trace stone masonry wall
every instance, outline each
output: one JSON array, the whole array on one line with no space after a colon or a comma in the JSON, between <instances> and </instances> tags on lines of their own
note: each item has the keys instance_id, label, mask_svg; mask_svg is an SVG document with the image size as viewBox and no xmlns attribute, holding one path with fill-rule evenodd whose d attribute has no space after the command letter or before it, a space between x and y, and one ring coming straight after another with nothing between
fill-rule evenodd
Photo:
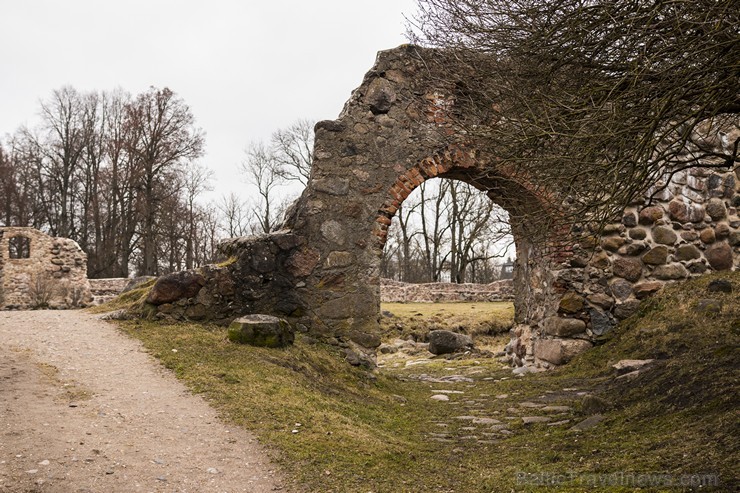
<instances>
[{"instance_id":1,"label":"stone masonry wall","mask_svg":"<svg viewBox=\"0 0 740 493\"><path fill-rule=\"evenodd\" d=\"M412 191L427 179L452 178L471 184L509 212L517 253L513 284L516 324L507 350L512 364L548 367L566 362L574 355L591 347L597 339L638 308L640 301L667 282L713 270L737 269L740 256L738 241L738 170L723 163L696 162L694 168L669 175L664 189L647 191L647 198L629 206L618 221L562 249L554 249L552 239L527 217L547 218L550 203L563 203L535 178L497 162L494 150L475 145L463 130L469 123L455 109L455 87L445 87L445 78L435 78L424 58L435 57L435 51L406 46L379 53L375 64L352 95L337 120L318 122L315 128L314 162L310 182L301 197L289 210L282 230L266 236L228 239L220 247L231 263L164 276L157 281L148 300L148 314L160 318L214 321L222 324L247 313L264 313L286 318L295 328L344 347L350 361L370 362L379 343L380 259L393 215ZM734 142L736 130L727 138L719 141Z\"/></svg>"},{"instance_id":2,"label":"stone masonry wall","mask_svg":"<svg viewBox=\"0 0 740 493\"><path fill-rule=\"evenodd\" d=\"M701 275L707 272L740 269L740 169L729 170L725 168L695 167L674 174L662 184L665 188L647 191L644 200L625 209L620 222L605 226L600 237L591 236L575 248L576 254L565 262L554 266L556 291L559 297L557 310L533 327L519 327L509 350L515 364L530 363L546 367L565 363L580 351L590 348L595 340L608 332L620 321L635 313L643 300L659 290L667 283Z\"/></svg>"},{"instance_id":3,"label":"stone masonry wall","mask_svg":"<svg viewBox=\"0 0 740 493\"><path fill-rule=\"evenodd\" d=\"M45 307L59 309L85 306L92 301L86 270L87 256L74 241L63 238L53 238L33 228L9 227L0 227L0 309L24 309ZM30 242L29 258L10 258L10 246L11 238L27 238Z\"/></svg>"},{"instance_id":4,"label":"stone masonry wall","mask_svg":"<svg viewBox=\"0 0 740 493\"><path fill-rule=\"evenodd\" d=\"M514 300L513 280L501 280L486 284L465 283L461 284L451 283L407 283L385 279L381 279L380 288L381 302L418 302L427 303L464 301L469 302L487 302L510 301Z\"/></svg>"}]
</instances>

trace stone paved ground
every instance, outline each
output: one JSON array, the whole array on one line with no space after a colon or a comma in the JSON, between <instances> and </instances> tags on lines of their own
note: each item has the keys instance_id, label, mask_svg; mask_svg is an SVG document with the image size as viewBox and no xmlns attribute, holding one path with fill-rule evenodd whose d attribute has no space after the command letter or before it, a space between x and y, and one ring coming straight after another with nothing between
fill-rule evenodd
<instances>
[{"instance_id":1,"label":"stone paved ground","mask_svg":"<svg viewBox=\"0 0 740 493\"><path fill-rule=\"evenodd\" d=\"M549 390L538 396L525 398L516 391L505 393L497 393L498 382L519 378L502 364L498 370L489 355L479 359L472 355L453 360L441 370L429 365L438 365L440 361L424 350L425 344L406 343L397 345L403 349L391 354L381 355L380 360L381 370L395 374L401 379L426 383L429 388L430 406L441 406L438 419L428 423L426 436L428 440L462 447L472 444L494 444L507 437L525 430L528 426L543 423L547 426L569 429L580 429L585 421L582 416L577 416L575 404L591 393L587 388L565 388L558 390ZM585 426L596 426L601 419L601 415L593 415Z\"/></svg>"},{"instance_id":2,"label":"stone paved ground","mask_svg":"<svg viewBox=\"0 0 740 493\"><path fill-rule=\"evenodd\" d=\"M251 492L287 491L281 486L281 478L254 437L243 430L224 425L213 410L199 397L189 394L185 387L144 352L139 343L121 334L112 325L79 311L35 311L31 312L0 312L0 492L51 492L55 493L100 492Z\"/></svg>"}]
</instances>

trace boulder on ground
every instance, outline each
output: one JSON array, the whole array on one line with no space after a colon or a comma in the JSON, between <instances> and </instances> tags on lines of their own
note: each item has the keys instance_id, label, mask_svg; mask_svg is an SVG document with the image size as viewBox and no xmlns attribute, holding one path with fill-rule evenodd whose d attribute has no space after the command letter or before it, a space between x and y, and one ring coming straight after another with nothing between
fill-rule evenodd
<instances>
[{"instance_id":1,"label":"boulder on ground","mask_svg":"<svg viewBox=\"0 0 740 493\"><path fill-rule=\"evenodd\" d=\"M233 342L252 345L253 346L275 348L280 347L284 347L293 343L295 337L293 329L286 320L274 316L259 314L252 314L234 320L228 327L228 338Z\"/></svg>"},{"instance_id":2,"label":"boulder on ground","mask_svg":"<svg viewBox=\"0 0 740 493\"><path fill-rule=\"evenodd\" d=\"M182 271L166 275L157 279L147 297L146 302L156 305L170 303L179 299L195 297L205 283L205 279L200 273L193 271Z\"/></svg>"},{"instance_id":3,"label":"boulder on ground","mask_svg":"<svg viewBox=\"0 0 740 493\"><path fill-rule=\"evenodd\" d=\"M459 334L448 330L435 330L430 332L428 338L429 342L429 346L428 350L435 355L447 354L466 350L472 348L474 344L471 337L463 334Z\"/></svg>"}]
</instances>

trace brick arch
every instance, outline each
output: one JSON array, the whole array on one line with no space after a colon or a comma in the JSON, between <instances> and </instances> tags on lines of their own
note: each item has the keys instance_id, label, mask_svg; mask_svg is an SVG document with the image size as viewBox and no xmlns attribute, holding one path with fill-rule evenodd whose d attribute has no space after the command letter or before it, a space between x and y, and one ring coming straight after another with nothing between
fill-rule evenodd
<instances>
[{"instance_id":1,"label":"brick arch","mask_svg":"<svg viewBox=\"0 0 740 493\"><path fill-rule=\"evenodd\" d=\"M730 171L698 167L696 172L679 170L664 187L642 203L629 204L617 222L604 229L605 238L587 234L570 244L555 243L561 231L550 231L542 238L528 234L557 215L562 204L552 184L495 160L495 150L473 142L465 130L481 120L465 121L466 115L455 106L455 87L445 87L445 77L435 77L425 59L437 53L407 45L381 53L336 120L318 122L315 128L314 162L308 187L288 213L282 231L261 237L235 238L222 243L222 252L235 258L228 266L210 266L196 274L202 289L197 296L154 310L158 317L226 322L245 313L265 313L285 317L295 328L345 348L351 362L369 362L379 342L379 252L384 245L391 219L404 199L425 180L438 177L462 180L489 192L488 196L515 216L511 222L517 244L516 323L508 352L513 363L548 367L566 362L575 354L588 348L620 320L635 312L642 299L668 282L714 270L740 268L740 176Z\"/></svg>"}]
</instances>

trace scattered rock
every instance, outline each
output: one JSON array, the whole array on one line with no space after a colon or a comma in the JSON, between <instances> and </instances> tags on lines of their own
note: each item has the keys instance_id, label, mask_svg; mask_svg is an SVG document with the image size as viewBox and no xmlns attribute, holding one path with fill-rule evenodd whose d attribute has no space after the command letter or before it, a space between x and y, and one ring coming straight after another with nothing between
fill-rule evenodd
<instances>
[{"instance_id":1,"label":"scattered rock","mask_svg":"<svg viewBox=\"0 0 740 493\"><path fill-rule=\"evenodd\" d=\"M545 423L549 422L553 419L552 418L544 416L526 416L521 418L524 425L527 425L539 423Z\"/></svg>"},{"instance_id":2,"label":"scattered rock","mask_svg":"<svg viewBox=\"0 0 740 493\"><path fill-rule=\"evenodd\" d=\"M695 308L695 312L703 314L708 315L720 314L722 312L723 304L720 300L712 299L702 299L698 300Z\"/></svg>"},{"instance_id":3,"label":"scattered rock","mask_svg":"<svg viewBox=\"0 0 740 493\"><path fill-rule=\"evenodd\" d=\"M605 411L611 407L611 405L609 402L602 398L592 394L588 394L582 397L580 404L580 408L583 412L588 413L600 413Z\"/></svg>"},{"instance_id":4,"label":"scattered rock","mask_svg":"<svg viewBox=\"0 0 740 493\"><path fill-rule=\"evenodd\" d=\"M717 279L712 281L708 284L707 291L710 292L714 292L733 293L733 288L731 282L727 280L723 279Z\"/></svg>"},{"instance_id":5,"label":"scattered rock","mask_svg":"<svg viewBox=\"0 0 740 493\"><path fill-rule=\"evenodd\" d=\"M572 411L572 408L568 406L553 405L549 405L542 408L541 410L544 412L563 413Z\"/></svg>"},{"instance_id":6,"label":"scattered rock","mask_svg":"<svg viewBox=\"0 0 740 493\"><path fill-rule=\"evenodd\" d=\"M582 431L590 429L596 426L604 420L604 416L598 414L589 417L570 428L571 431Z\"/></svg>"},{"instance_id":7,"label":"scattered rock","mask_svg":"<svg viewBox=\"0 0 740 493\"><path fill-rule=\"evenodd\" d=\"M448 395L442 394L436 394L429 397L433 400L438 401L449 401L450 399Z\"/></svg>"},{"instance_id":8,"label":"scattered rock","mask_svg":"<svg viewBox=\"0 0 740 493\"><path fill-rule=\"evenodd\" d=\"M618 374L622 374L634 371L639 370L654 361L654 359L647 359L643 360L622 360L611 366L616 370Z\"/></svg>"},{"instance_id":9,"label":"scattered rock","mask_svg":"<svg viewBox=\"0 0 740 493\"><path fill-rule=\"evenodd\" d=\"M535 340L534 351L535 358L551 363L555 365L560 365L569 361L576 355L592 347L592 342L578 339L541 339L536 341Z\"/></svg>"},{"instance_id":10,"label":"scattered rock","mask_svg":"<svg viewBox=\"0 0 740 493\"><path fill-rule=\"evenodd\" d=\"M229 325L228 332L228 337L231 341L254 346L275 348L280 347L284 347L293 343L295 335L293 330L289 323L283 319L269 315L257 314L252 314L236 319Z\"/></svg>"},{"instance_id":11,"label":"scattered rock","mask_svg":"<svg viewBox=\"0 0 740 493\"><path fill-rule=\"evenodd\" d=\"M473 348L473 341L471 337L463 334L459 334L448 330L433 330L428 334L429 348L429 352L436 355L448 354L466 350Z\"/></svg>"}]
</instances>

